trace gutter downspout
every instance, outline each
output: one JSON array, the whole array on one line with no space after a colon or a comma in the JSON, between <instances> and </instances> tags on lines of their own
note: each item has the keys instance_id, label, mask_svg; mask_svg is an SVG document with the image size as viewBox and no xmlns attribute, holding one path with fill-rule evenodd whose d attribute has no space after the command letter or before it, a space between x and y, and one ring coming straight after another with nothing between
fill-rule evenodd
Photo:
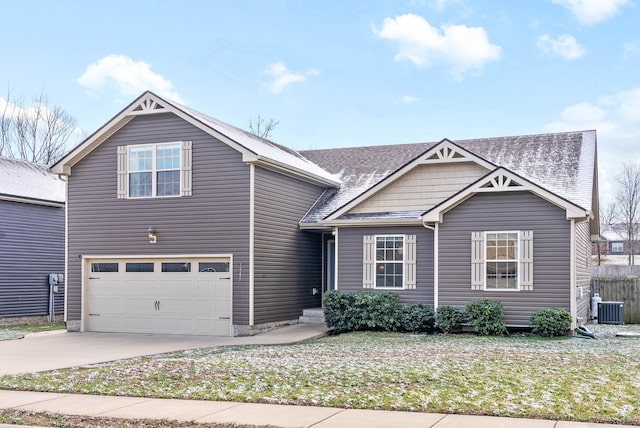
<instances>
[{"instance_id":1,"label":"gutter downspout","mask_svg":"<svg viewBox=\"0 0 640 428\"><path fill-rule=\"evenodd\" d=\"M255 239L255 167L253 163L249 163L250 173L249 216L249 303L249 318L248 322L250 327L254 326L254 286L255 288L254 277Z\"/></svg>"},{"instance_id":2,"label":"gutter downspout","mask_svg":"<svg viewBox=\"0 0 640 428\"><path fill-rule=\"evenodd\" d=\"M570 309L572 320L571 328L573 332L577 325L577 318L576 285L576 241L575 243L576 235L576 222L572 217L570 225Z\"/></svg>"},{"instance_id":3,"label":"gutter downspout","mask_svg":"<svg viewBox=\"0 0 640 428\"><path fill-rule=\"evenodd\" d=\"M434 240L433 238L434 246L433 274L434 276L433 280L434 290L434 298L433 303L434 309L437 309L439 302L439 232L438 223L434 223L434 226L429 226L423 220L423 226L428 229L433 231L434 235Z\"/></svg>"}]
</instances>

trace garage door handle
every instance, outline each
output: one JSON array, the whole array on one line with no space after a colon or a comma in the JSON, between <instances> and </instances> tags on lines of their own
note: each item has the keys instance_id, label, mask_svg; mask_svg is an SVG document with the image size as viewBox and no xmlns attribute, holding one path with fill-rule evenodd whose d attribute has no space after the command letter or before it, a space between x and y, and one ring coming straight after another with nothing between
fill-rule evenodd
<instances>
[{"instance_id":1,"label":"garage door handle","mask_svg":"<svg viewBox=\"0 0 640 428\"><path fill-rule=\"evenodd\" d=\"M156 311L160 310L160 302L161 301L157 300L155 302L155 310L158 310Z\"/></svg>"},{"instance_id":2,"label":"garage door handle","mask_svg":"<svg viewBox=\"0 0 640 428\"><path fill-rule=\"evenodd\" d=\"M225 320L229 320L231 318L229 317L219 317L219 319Z\"/></svg>"},{"instance_id":3,"label":"garage door handle","mask_svg":"<svg viewBox=\"0 0 640 428\"><path fill-rule=\"evenodd\" d=\"M101 279L98 277L89 277L89 279Z\"/></svg>"}]
</instances>

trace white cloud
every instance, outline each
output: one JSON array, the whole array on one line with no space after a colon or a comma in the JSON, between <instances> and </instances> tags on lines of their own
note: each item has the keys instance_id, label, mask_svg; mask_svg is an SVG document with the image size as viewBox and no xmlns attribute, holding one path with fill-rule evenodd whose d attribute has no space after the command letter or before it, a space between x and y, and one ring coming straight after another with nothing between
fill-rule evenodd
<instances>
[{"instance_id":1,"label":"white cloud","mask_svg":"<svg viewBox=\"0 0 640 428\"><path fill-rule=\"evenodd\" d=\"M80 85L92 93L108 88L114 88L122 95L129 97L138 95L146 90L150 90L154 92L177 102L184 102L179 94L174 90L172 82L151 70L151 65L141 61L136 61L124 55L110 55L100 59L94 63L89 65L77 81Z\"/></svg>"},{"instance_id":2,"label":"white cloud","mask_svg":"<svg viewBox=\"0 0 640 428\"><path fill-rule=\"evenodd\" d=\"M573 36L569 35L562 35L555 39L548 35L542 35L537 40L537 46L542 52L560 57L566 60L575 60L584 56L586 52L584 48L579 44Z\"/></svg>"},{"instance_id":3,"label":"white cloud","mask_svg":"<svg viewBox=\"0 0 640 428\"><path fill-rule=\"evenodd\" d=\"M560 5L568 10L572 13L579 23L587 25L597 23L608 20L615 16L622 7L632 4L631 0L552 0L553 3Z\"/></svg>"},{"instance_id":4,"label":"white cloud","mask_svg":"<svg viewBox=\"0 0 640 428\"><path fill-rule=\"evenodd\" d=\"M575 130L596 129L598 134L599 180L601 207L605 206L613 200L617 186L615 179L624 161L640 163L640 128L636 125L640 120L640 87L606 96L591 102L583 102L567 107L561 112L559 120L545 125L545 131L556 132Z\"/></svg>"},{"instance_id":5,"label":"white cloud","mask_svg":"<svg viewBox=\"0 0 640 428\"><path fill-rule=\"evenodd\" d=\"M400 103L405 104L413 104L421 100L420 99L420 98L413 96L409 95L405 95L400 98Z\"/></svg>"},{"instance_id":6,"label":"white cloud","mask_svg":"<svg viewBox=\"0 0 640 428\"><path fill-rule=\"evenodd\" d=\"M372 27L373 32L380 38L392 41L397 45L398 51L395 57L396 61L409 61L419 67L428 67L435 64L443 64L457 78L461 78L467 72L480 69L487 63L501 58L501 47L490 43L487 33L482 27L468 27L464 25L458 25L446 24L441 26L441 30L434 27L423 17L412 14L407 14L393 18L385 18L381 28Z\"/></svg>"},{"instance_id":7,"label":"white cloud","mask_svg":"<svg viewBox=\"0 0 640 428\"><path fill-rule=\"evenodd\" d=\"M262 72L273 79L269 86L269 90L273 93L279 93L285 90L290 85L294 83L302 83L306 81L308 77L317 76L321 73L316 69L310 69L305 72L295 72L288 69L284 63L280 62L269 64L269 66Z\"/></svg>"}]
</instances>

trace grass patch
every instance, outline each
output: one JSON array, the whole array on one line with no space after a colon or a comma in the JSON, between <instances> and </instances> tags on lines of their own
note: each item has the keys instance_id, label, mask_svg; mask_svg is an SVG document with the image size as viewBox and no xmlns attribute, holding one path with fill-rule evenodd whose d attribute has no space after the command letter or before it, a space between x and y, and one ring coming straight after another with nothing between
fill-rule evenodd
<instances>
[{"instance_id":1,"label":"grass patch","mask_svg":"<svg viewBox=\"0 0 640 428\"><path fill-rule=\"evenodd\" d=\"M129 428L258 428L258 426L250 425L224 424L217 424L211 423L199 424L192 422L182 422L161 420L141 419L132 419L63 415L46 412L34 412L14 410L0 410L0 424L22 425L29 426L46 426L72 428L101 428L106 427Z\"/></svg>"},{"instance_id":2,"label":"grass patch","mask_svg":"<svg viewBox=\"0 0 640 428\"><path fill-rule=\"evenodd\" d=\"M88 368L80 368L0 378L0 388L58 392L288 404L489 415L633 424L640 424L640 339L615 338L614 331L622 328L640 330L640 326L596 326L597 340L570 339L560 340L539 340L528 337L483 337L467 335L416 335L385 333L355 333L329 337L294 345L229 347L196 350L121 361Z\"/></svg>"},{"instance_id":3,"label":"grass patch","mask_svg":"<svg viewBox=\"0 0 640 428\"><path fill-rule=\"evenodd\" d=\"M64 322L55 322L57 323L33 324L16 324L0 325L0 331L10 331L30 333L48 331L65 329L65 325Z\"/></svg>"}]
</instances>

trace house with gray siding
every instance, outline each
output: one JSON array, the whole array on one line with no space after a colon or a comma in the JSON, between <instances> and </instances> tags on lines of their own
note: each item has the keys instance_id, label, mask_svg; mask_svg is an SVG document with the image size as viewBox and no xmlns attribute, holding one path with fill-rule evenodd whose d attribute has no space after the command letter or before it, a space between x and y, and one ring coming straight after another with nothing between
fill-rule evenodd
<instances>
[{"instance_id":1,"label":"house with gray siding","mask_svg":"<svg viewBox=\"0 0 640 428\"><path fill-rule=\"evenodd\" d=\"M64 273L65 230L65 186L63 181L55 175L50 173L47 166L8 158L0 156L0 322L11 322L37 320L44 320L50 317L51 297L54 304L54 315L62 316L64 309L64 282L59 283L56 292L51 295L49 285L49 273Z\"/></svg>"},{"instance_id":2,"label":"house with gray siding","mask_svg":"<svg viewBox=\"0 0 640 428\"><path fill-rule=\"evenodd\" d=\"M394 290L403 302L464 306L470 300L487 297L503 300L507 325L526 326L533 311L552 306L568 309L577 323L587 320L589 293L591 236L598 236L596 131L471 140L305 151L296 151L261 138L147 91L51 167L54 173L66 176L68 200L66 321L68 330L224 335L246 335L297 321L304 308L319 307L326 290Z\"/></svg>"}]
</instances>

